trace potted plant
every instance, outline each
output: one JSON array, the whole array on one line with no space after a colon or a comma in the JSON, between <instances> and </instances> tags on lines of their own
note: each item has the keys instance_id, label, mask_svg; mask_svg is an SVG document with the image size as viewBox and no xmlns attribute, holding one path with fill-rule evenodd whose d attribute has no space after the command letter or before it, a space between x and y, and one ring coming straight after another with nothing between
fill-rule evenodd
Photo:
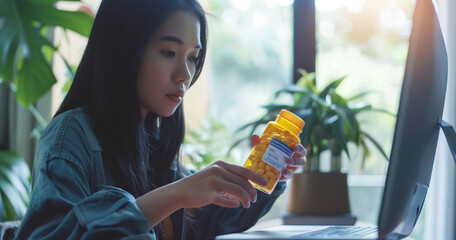
<instances>
[{"instance_id":1,"label":"potted plant","mask_svg":"<svg viewBox=\"0 0 456 240\"><path fill-rule=\"evenodd\" d=\"M264 106L266 113L258 119L243 126L238 130L251 128L249 136L259 127L274 119L281 109L286 109L293 112L304 120L306 124L300 136L301 144L307 148L307 161L301 173L297 173L293 176L288 211L292 213L312 215L337 215L350 213L347 180L347 174L341 171L341 158L344 153L350 159L352 155L347 144L352 143L362 154L362 166L371 152L368 142L372 143L385 159L389 159L381 146L373 137L362 129L356 115L364 112L375 111L392 114L384 110L373 108L371 104L358 100L370 92L365 91L346 99L336 91L346 77L333 80L320 90L316 86L314 74L299 70L302 76L295 85L285 87L275 92L272 103ZM322 160L322 153L329 151L331 166L330 172L320 172L320 164ZM292 97L290 102L282 103L283 97Z\"/></svg>"},{"instance_id":2,"label":"potted plant","mask_svg":"<svg viewBox=\"0 0 456 240\"><path fill-rule=\"evenodd\" d=\"M36 137L40 136L42 130L46 127L47 123L33 105L39 98L49 91L57 81L52 69L52 58L55 53L59 53L58 44L48 38L53 35L54 27L59 27L76 32L83 36L89 36L93 21L93 17L88 12L88 8L83 5L80 0L73 0L73 2L81 2L80 10L72 11L62 10L56 7L60 0L0 0L0 84L7 86L15 95L18 102L28 109L35 119L38 125L31 134ZM30 192L29 169L24 159L11 149L0 148L0 221L18 220L24 215L29 199ZM68 71L72 72L72 68L61 54Z\"/></svg>"}]
</instances>

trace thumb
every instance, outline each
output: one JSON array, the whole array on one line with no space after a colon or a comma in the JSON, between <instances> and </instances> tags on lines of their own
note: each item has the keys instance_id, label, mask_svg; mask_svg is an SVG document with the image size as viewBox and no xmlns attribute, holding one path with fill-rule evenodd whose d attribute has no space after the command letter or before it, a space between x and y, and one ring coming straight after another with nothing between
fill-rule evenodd
<instances>
[{"instance_id":1,"label":"thumb","mask_svg":"<svg viewBox=\"0 0 456 240\"><path fill-rule=\"evenodd\" d=\"M255 134L254 133L251 137L251 146L253 147L259 143L260 142L259 138L260 140L260 136Z\"/></svg>"}]
</instances>

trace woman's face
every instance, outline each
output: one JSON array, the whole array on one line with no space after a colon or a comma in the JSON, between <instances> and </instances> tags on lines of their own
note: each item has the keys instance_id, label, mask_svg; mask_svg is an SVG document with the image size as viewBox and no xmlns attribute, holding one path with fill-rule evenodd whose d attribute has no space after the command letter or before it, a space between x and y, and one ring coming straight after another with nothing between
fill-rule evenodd
<instances>
[{"instance_id":1,"label":"woman's face","mask_svg":"<svg viewBox=\"0 0 456 240\"><path fill-rule=\"evenodd\" d=\"M196 70L196 60L201 48L200 35L200 24L197 16L188 12L182 10L178 10L169 16L161 26L154 33L148 45L141 62L137 82L137 90L140 106L143 121L149 111L161 116L169 116L173 114L181 102L192 80Z\"/></svg>"}]
</instances>

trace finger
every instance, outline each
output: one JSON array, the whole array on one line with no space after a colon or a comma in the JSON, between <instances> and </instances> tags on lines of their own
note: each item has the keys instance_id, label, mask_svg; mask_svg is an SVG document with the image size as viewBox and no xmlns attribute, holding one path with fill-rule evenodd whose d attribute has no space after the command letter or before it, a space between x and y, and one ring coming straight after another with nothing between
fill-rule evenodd
<instances>
[{"instance_id":1,"label":"finger","mask_svg":"<svg viewBox=\"0 0 456 240\"><path fill-rule=\"evenodd\" d=\"M293 147L294 152L292 157L298 157L302 156L305 157L307 153L307 151L304 147L303 145L299 144L298 144Z\"/></svg>"},{"instance_id":2,"label":"finger","mask_svg":"<svg viewBox=\"0 0 456 240\"><path fill-rule=\"evenodd\" d=\"M294 172L292 169L285 168L282 173L280 180L280 181L284 181L290 179L292 176Z\"/></svg>"},{"instance_id":3,"label":"finger","mask_svg":"<svg viewBox=\"0 0 456 240\"><path fill-rule=\"evenodd\" d=\"M288 166L295 167L301 167L305 165L306 161L306 159L302 157L298 158L293 157L291 158L286 159L286 163Z\"/></svg>"},{"instance_id":4,"label":"finger","mask_svg":"<svg viewBox=\"0 0 456 240\"><path fill-rule=\"evenodd\" d=\"M213 203L220 206L225 207L232 208L236 208L240 206L240 202L238 200L226 197L226 196L221 195L219 196L215 196Z\"/></svg>"},{"instance_id":5,"label":"finger","mask_svg":"<svg viewBox=\"0 0 456 240\"><path fill-rule=\"evenodd\" d=\"M254 133L251 137L251 146L253 147L259 143L260 142L259 138L260 140L260 136L259 136L255 134Z\"/></svg>"},{"instance_id":6,"label":"finger","mask_svg":"<svg viewBox=\"0 0 456 240\"><path fill-rule=\"evenodd\" d=\"M291 178L292 176L298 168L297 167L293 167L287 166L282 172L282 174L280 178L279 177L279 181L285 181Z\"/></svg>"},{"instance_id":7,"label":"finger","mask_svg":"<svg viewBox=\"0 0 456 240\"><path fill-rule=\"evenodd\" d=\"M227 181L225 182L220 184L219 189L222 191L219 191L217 197L219 196L223 196L228 199L235 200L241 202L244 207L247 208L250 206L250 201L249 194L242 188L237 185ZM229 198L225 197L227 196L231 196Z\"/></svg>"},{"instance_id":8,"label":"finger","mask_svg":"<svg viewBox=\"0 0 456 240\"><path fill-rule=\"evenodd\" d=\"M218 165L227 170L246 179L250 180L262 186L267 186L268 184L267 180L260 175L254 172L247 168L240 166L232 164L227 163L222 161L218 161L214 163L214 164Z\"/></svg>"},{"instance_id":9,"label":"finger","mask_svg":"<svg viewBox=\"0 0 456 240\"><path fill-rule=\"evenodd\" d=\"M228 171L229 173L221 177L225 180L231 183L233 183L241 187L245 191L247 192L250 197L250 201L252 202L256 202L257 196L257 192L247 179L235 174L232 174L232 173Z\"/></svg>"}]
</instances>

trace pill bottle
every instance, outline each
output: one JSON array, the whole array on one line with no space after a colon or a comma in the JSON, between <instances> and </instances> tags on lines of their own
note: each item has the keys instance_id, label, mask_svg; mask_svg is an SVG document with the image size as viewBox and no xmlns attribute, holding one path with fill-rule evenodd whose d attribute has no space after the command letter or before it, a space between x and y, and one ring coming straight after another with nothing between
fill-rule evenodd
<instances>
[{"instance_id":1,"label":"pill bottle","mask_svg":"<svg viewBox=\"0 0 456 240\"><path fill-rule=\"evenodd\" d=\"M266 186L262 186L249 181L254 187L268 194L270 194L274 189L281 175L283 170L286 166L285 160L293 155L293 147L301 142L299 136L305 124L303 120L291 112L283 109L277 117L275 121L270 121L267 125L259 140L259 144L255 145L249 157L243 166L246 167L267 179L269 184Z\"/></svg>"}]
</instances>

